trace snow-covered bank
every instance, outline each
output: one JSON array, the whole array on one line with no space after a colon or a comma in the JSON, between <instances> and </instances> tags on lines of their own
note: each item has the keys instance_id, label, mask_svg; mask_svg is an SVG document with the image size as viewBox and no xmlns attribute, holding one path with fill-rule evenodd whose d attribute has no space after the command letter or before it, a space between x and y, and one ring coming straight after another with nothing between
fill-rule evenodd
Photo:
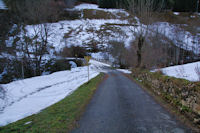
<instances>
[{"instance_id":1,"label":"snow-covered bank","mask_svg":"<svg viewBox=\"0 0 200 133\"><path fill-rule=\"evenodd\" d=\"M200 75L197 74L196 69L198 67L200 71L200 62L194 62L196 63L192 63L181 65L175 66L159 69L166 75L171 76L173 77L185 79L191 81L199 81L199 77Z\"/></svg>"},{"instance_id":2,"label":"snow-covered bank","mask_svg":"<svg viewBox=\"0 0 200 133\"><path fill-rule=\"evenodd\" d=\"M58 102L64 98L69 95L78 88L78 87L87 82L88 75L87 68L88 67L78 67L80 68L75 68L70 71L63 71L54 73L50 75L35 77L27 79L17 81L2 85L3 88L7 90L7 99L3 101L0 101L0 105L4 107L2 111L0 113L0 126L3 126L16 121L37 113L49 106ZM106 70L102 70L104 66L109 67L109 65L95 61L91 60L90 71L90 78L93 78L97 76L101 71L105 71Z\"/></svg>"}]
</instances>

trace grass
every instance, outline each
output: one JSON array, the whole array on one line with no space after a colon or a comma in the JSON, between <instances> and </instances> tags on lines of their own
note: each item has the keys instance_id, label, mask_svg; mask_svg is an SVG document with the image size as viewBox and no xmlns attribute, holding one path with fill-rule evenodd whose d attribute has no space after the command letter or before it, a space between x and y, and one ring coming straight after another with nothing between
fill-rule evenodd
<instances>
[{"instance_id":1,"label":"grass","mask_svg":"<svg viewBox=\"0 0 200 133\"><path fill-rule=\"evenodd\" d=\"M0 127L0 133L17 133L21 132L32 133L38 133L36 132L43 133L52 133L63 132L67 133L73 129L76 125L76 121L79 119L85 108L87 104L88 104L94 93L97 88L98 84L103 80L104 74L100 74L95 78L90 81L90 82L85 84L80 87L73 93L72 94L61 101L43 110L39 113L28 117L11 124L8 125L4 127ZM29 124L24 124L28 122L32 122Z\"/></svg>"}]
</instances>

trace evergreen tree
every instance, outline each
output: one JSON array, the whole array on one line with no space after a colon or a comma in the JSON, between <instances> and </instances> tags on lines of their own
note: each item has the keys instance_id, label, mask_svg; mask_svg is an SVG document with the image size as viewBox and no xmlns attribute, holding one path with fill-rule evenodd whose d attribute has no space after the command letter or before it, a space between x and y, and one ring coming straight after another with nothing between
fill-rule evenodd
<instances>
[{"instance_id":1,"label":"evergreen tree","mask_svg":"<svg viewBox=\"0 0 200 133\"><path fill-rule=\"evenodd\" d=\"M191 12L192 10L192 12L196 11L196 9L197 1L195 0L175 0L175 3L173 11L174 9L174 11L185 12Z\"/></svg>"},{"instance_id":2,"label":"evergreen tree","mask_svg":"<svg viewBox=\"0 0 200 133\"><path fill-rule=\"evenodd\" d=\"M108 0L110 1L106 0L99 0L99 2L98 3L101 8L116 8L116 5L118 0Z\"/></svg>"},{"instance_id":3,"label":"evergreen tree","mask_svg":"<svg viewBox=\"0 0 200 133\"><path fill-rule=\"evenodd\" d=\"M195 12L197 9L198 8L197 4L199 0L163 0L163 7L161 8L166 9L173 9L173 11L184 12ZM128 9L129 5L128 4L130 0L98 0L98 3L101 8L124 8ZM162 2L160 1L162 0L152 0L154 4L153 5L154 9L156 10L158 7L158 3ZM132 0L135 1L137 3L141 0Z\"/></svg>"}]
</instances>

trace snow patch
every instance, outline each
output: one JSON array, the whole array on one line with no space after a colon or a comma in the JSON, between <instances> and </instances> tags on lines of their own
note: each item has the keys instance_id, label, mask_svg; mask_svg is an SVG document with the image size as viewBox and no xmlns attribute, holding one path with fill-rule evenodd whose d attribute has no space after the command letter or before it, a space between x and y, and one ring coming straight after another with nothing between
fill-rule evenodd
<instances>
[{"instance_id":1,"label":"snow patch","mask_svg":"<svg viewBox=\"0 0 200 133\"><path fill-rule=\"evenodd\" d=\"M31 121L27 122L23 125L27 125L33 122Z\"/></svg>"},{"instance_id":2,"label":"snow patch","mask_svg":"<svg viewBox=\"0 0 200 133\"><path fill-rule=\"evenodd\" d=\"M119 71L127 74L131 74L132 72L130 70L124 69L116 69Z\"/></svg>"},{"instance_id":3,"label":"snow patch","mask_svg":"<svg viewBox=\"0 0 200 133\"><path fill-rule=\"evenodd\" d=\"M180 13L178 12L173 12L174 15L180 15Z\"/></svg>"},{"instance_id":4,"label":"snow patch","mask_svg":"<svg viewBox=\"0 0 200 133\"><path fill-rule=\"evenodd\" d=\"M172 77L180 78L195 82L198 81L199 81L199 77L195 70L197 66L198 67L200 68L200 62L194 62L196 63L191 63L187 64L174 66L160 69L164 74ZM155 71L157 71L156 69Z\"/></svg>"},{"instance_id":5,"label":"snow patch","mask_svg":"<svg viewBox=\"0 0 200 133\"><path fill-rule=\"evenodd\" d=\"M71 61L69 63L71 66L71 68L77 68L77 64L75 62Z\"/></svg>"},{"instance_id":6,"label":"snow patch","mask_svg":"<svg viewBox=\"0 0 200 133\"><path fill-rule=\"evenodd\" d=\"M97 7L99 6L95 4L81 4L76 6L72 9L77 10L90 9L95 9L96 10L101 9Z\"/></svg>"}]
</instances>

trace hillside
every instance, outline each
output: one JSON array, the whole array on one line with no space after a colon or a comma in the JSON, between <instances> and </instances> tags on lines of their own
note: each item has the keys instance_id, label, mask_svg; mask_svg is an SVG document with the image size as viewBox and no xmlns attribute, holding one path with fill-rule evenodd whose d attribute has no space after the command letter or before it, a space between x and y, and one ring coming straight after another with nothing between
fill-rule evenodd
<instances>
[{"instance_id":1,"label":"hillside","mask_svg":"<svg viewBox=\"0 0 200 133\"><path fill-rule=\"evenodd\" d=\"M65 9L68 11L77 13L80 19L72 20L68 20L60 21L56 23L49 23L47 24L50 29L50 37L48 38L49 44L56 48L56 51L61 51L64 47L68 46L72 46L91 47L94 43L102 50L107 48L111 40L123 41L126 47L130 47L130 42L135 39L134 34L141 28L146 28L145 25L141 25L142 22L136 17L131 16L129 13L122 9L106 9L98 8L98 6L94 4L82 4L70 9ZM198 47L199 39L199 34L191 33L187 28L187 24L166 22L162 21L157 21L151 25L149 29L152 34L158 32L164 37L165 37L171 41L176 45L186 50L190 50L198 54L199 52L199 45ZM41 25L29 25L25 27L29 36L34 36L34 30L37 30ZM10 37L7 41L7 45L11 45L16 37ZM173 18L178 18L179 14L174 13ZM194 18L199 16L189 16ZM182 42L181 45L178 43ZM197 33L199 28L197 28Z\"/></svg>"},{"instance_id":2,"label":"hillside","mask_svg":"<svg viewBox=\"0 0 200 133\"><path fill-rule=\"evenodd\" d=\"M85 49L86 53L97 59L111 62L115 66L126 67L131 67L136 65L137 50L138 46L137 45L138 37L141 33L145 34L148 33L145 40L145 45L143 49L143 58L142 65L149 68L160 66L168 66L196 61L199 59L200 49L199 44L200 36L199 31L200 27L199 22L200 20L198 14L180 13L174 12L166 12L154 15L154 19L150 25L146 25L143 20L123 9L107 9L99 8L98 5L92 4L81 4L71 8L66 8L65 13L77 17L65 20L61 20L53 23L46 23L31 25L26 25L23 27L14 24L11 29L7 40L5 40L6 50L0 51L0 59L4 62L8 62L0 67L0 79L3 79L10 69L11 65L9 60L17 60L20 64L20 59L23 57L24 62L29 64L34 63L34 60L38 61L42 60L43 66L41 63L40 72L36 76L49 71L44 68L46 63L51 64L51 58L55 59L62 54L66 47L70 50L70 47L80 47ZM30 43L44 43L45 45L46 52L43 50L41 57L37 53L36 49L41 49ZM75 56L75 54L68 54L64 56ZM8 77L9 81L14 79L12 77ZM31 65L26 67L33 69ZM29 75L25 77L33 76L34 74ZM128 59L133 57L132 61ZM19 72L21 68L17 68ZM28 70L32 72L36 70ZM118 50L120 46L121 51ZM21 65L17 63L18 66Z\"/></svg>"}]
</instances>

